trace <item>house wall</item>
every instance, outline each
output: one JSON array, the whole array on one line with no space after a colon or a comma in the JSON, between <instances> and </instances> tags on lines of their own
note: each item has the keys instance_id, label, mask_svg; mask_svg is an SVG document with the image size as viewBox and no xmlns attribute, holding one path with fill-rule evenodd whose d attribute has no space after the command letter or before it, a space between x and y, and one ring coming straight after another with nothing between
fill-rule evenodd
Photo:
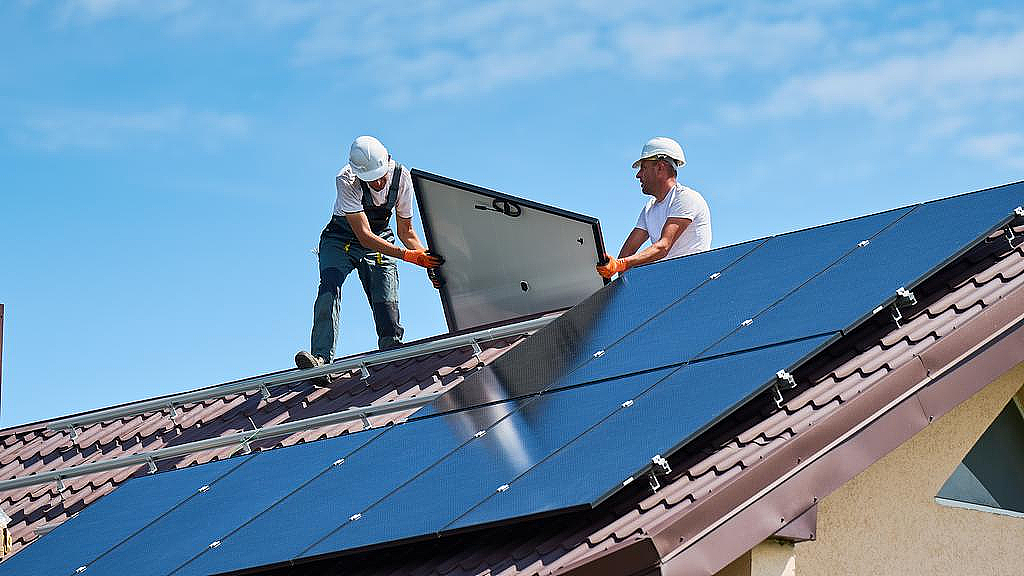
<instances>
[{"instance_id":1,"label":"house wall","mask_svg":"<svg viewBox=\"0 0 1024 576\"><path fill-rule=\"evenodd\" d=\"M759 544L754 548L718 572L716 576L798 576L795 567L794 544L787 542L772 540L768 540Z\"/></svg>"},{"instance_id":2,"label":"house wall","mask_svg":"<svg viewBox=\"0 0 1024 576\"><path fill-rule=\"evenodd\" d=\"M796 576L970 574L1019 576L1024 573L1024 519L936 504L934 497L952 472L993 420L1024 384L1024 364L1020 364L933 423L818 503L817 540L795 544Z\"/></svg>"}]
</instances>

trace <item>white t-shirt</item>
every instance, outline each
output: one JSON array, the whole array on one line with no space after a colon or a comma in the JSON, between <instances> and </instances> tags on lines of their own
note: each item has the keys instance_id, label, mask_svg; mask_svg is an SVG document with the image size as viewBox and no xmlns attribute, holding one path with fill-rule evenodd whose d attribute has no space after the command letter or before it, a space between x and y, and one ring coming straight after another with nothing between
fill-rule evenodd
<instances>
[{"instance_id":1,"label":"white t-shirt","mask_svg":"<svg viewBox=\"0 0 1024 576\"><path fill-rule=\"evenodd\" d=\"M336 177L337 198L334 209L334 214L339 216L365 211L362 204L363 190L350 165L346 164L341 170ZM413 186L409 170L403 166L401 172L395 210L398 216L405 218L412 218L412 200ZM386 202L388 191L390 187L395 165L394 161L390 159L384 187L379 192L369 187L374 204L378 206Z\"/></svg>"},{"instance_id":2,"label":"white t-shirt","mask_svg":"<svg viewBox=\"0 0 1024 576\"><path fill-rule=\"evenodd\" d=\"M678 183L661 202L657 202L655 197L651 197L641 212L635 227L646 231L652 244L661 238L663 227L669 217L690 219L691 222L678 238L664 258L671 258L708 250L711 244L712 236L710 211L704 198L694 190Z\"/></svg>"}]
</instances>

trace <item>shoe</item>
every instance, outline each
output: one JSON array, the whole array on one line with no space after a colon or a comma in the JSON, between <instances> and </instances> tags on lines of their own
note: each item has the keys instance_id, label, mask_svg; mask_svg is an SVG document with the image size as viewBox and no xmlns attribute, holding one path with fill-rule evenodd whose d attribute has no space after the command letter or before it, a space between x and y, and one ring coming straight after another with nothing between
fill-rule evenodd
<instances>
[{"instance_id":1,"label":"shoe","mask_svg":"<svg viewBox=\"0 0 1024 576\"><path fill-rule=\"evenodd\" d=\"M295 356L295 364L300 369L308 369L324 365L325 361L321 358L305 351L299 351Z\"/></svg>"}]
</instances>

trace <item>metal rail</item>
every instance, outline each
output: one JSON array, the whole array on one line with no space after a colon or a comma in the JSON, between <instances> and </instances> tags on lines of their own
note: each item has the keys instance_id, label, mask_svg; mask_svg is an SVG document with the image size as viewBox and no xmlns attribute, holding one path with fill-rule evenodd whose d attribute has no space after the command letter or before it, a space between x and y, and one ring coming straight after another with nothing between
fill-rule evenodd
<instances>
[{"instance_id":1,"label":"metal rail","mask_svg":"<svg viewBox=\"0 0 1024 576\"><path fill-rule=\"evenodd\" d=\"M343 411L319 416L259 429L222 436L93 463L79 465L17 478L0 481L0 491L8 490L55 481L60 491L64 489L63 480L74 477L126 467L149 464L151 473L156 471L156 461L221 447L235 445L248 450L250 442L337 423L363 419L364 429L369 427L368 416L392 413L428 404L444 393L440 392L408 399L374 405L349 408Z\"/></svg>"},{"instance_id":2,"label":"metal rail","mask_svg":"<svg viewBox=\"0 0 1024 576\"><path fill-rule=\"evenodd\" d=\"M478 343L529 332L539 329L555 318L553 314L536 319L384 351L372 352L339 360L327 365L304 370L295 369L231 382L211 387L97 411L53 421L47 424L49 430L68 430L73 438L77 438L77 429L87 425L150 412L167 409L172 419L177 415L177 407L213 398L218 398L238 393L260 390L265 400L271 399L270 387L292 383L324 375L356 369L361 369L363 380L369 377L368 367L424 354L472 345L476 354L482 353Z\"/></svg>"}]
</instances>

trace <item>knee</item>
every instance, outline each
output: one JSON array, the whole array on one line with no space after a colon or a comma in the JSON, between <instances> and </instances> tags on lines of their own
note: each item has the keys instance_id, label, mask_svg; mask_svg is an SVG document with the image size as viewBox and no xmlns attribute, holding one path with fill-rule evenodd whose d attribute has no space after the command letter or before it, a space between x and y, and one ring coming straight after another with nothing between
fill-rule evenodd
<instances>
[{"instance_id":1,"label":"knee","mask_svg":"<svg viewBox=\"0 0 1024 576\"><path fill-rule=\"evenodd\" d=\"M337 268L325 268L320 271L320 281L318 294L329 293L336 295L340 295L343 278L341 271Z\"/></svg>"}]
</instances>

